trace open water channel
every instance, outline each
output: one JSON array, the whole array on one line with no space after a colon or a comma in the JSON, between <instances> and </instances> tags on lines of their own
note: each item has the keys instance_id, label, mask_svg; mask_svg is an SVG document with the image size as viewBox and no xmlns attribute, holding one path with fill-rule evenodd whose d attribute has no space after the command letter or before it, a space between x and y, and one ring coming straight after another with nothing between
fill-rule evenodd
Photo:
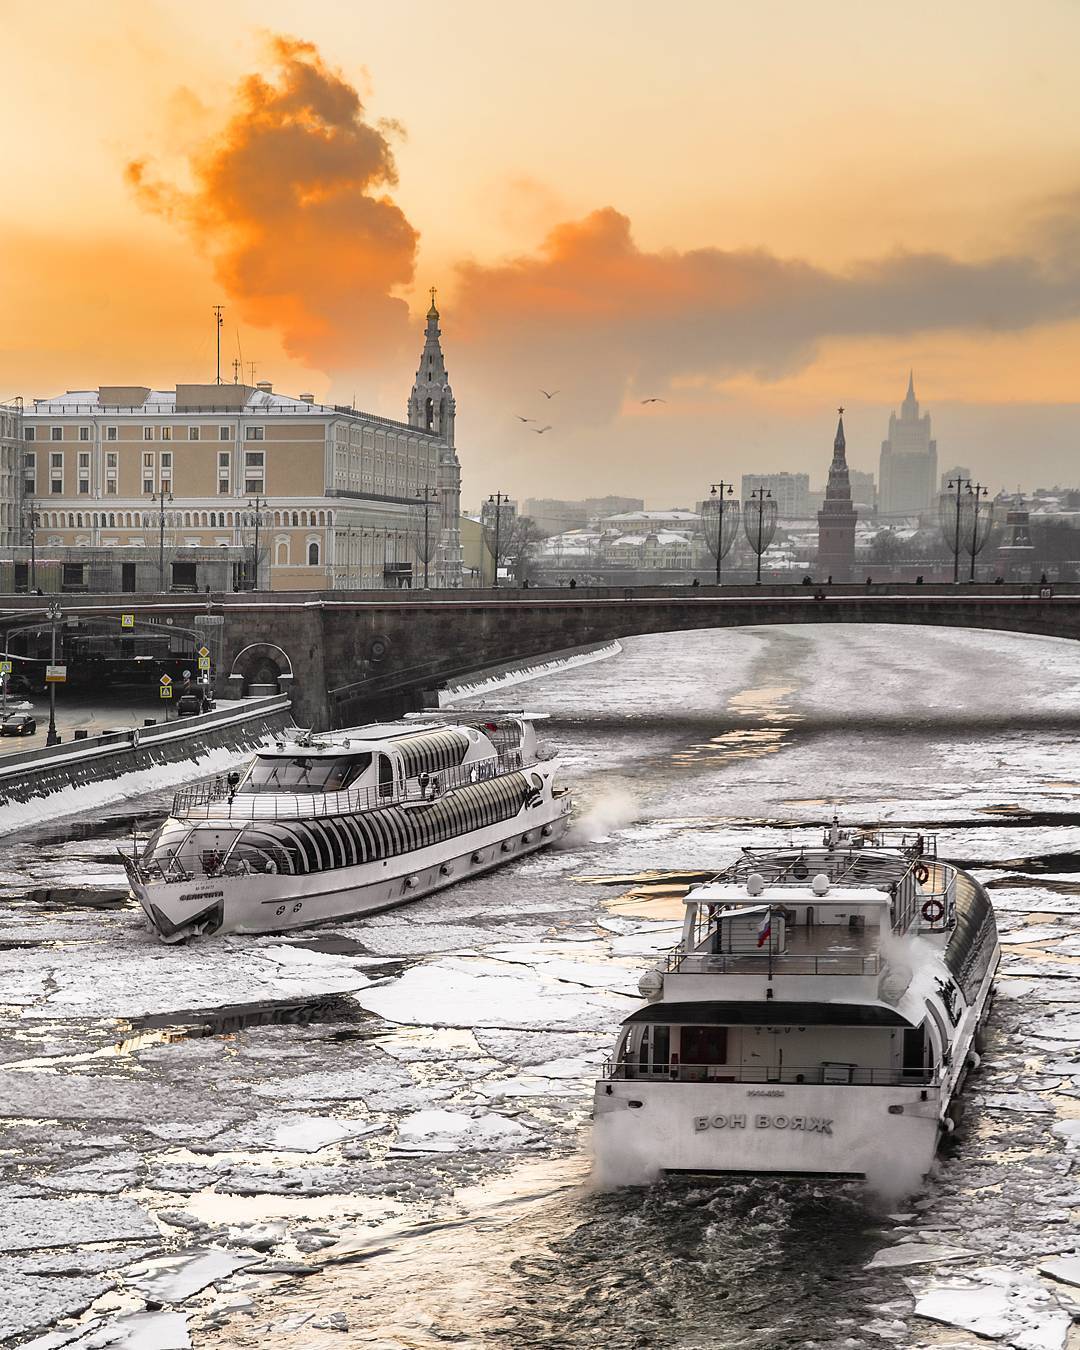
<instances>
[{"instance_id":1,"label":"open water channel","mask_svg":"<svg viewBox=\"0 0 1080 1350\"><path fill-rule=\"evenodd\" d=\"M115 845L166 809L166 796L105 806L0 841L0 1345L119 1350L328 1350L332 1347L763 1347L1076 1347L1073 1294L1080 1298L1080 768L1080 646L1012 635L880 628L777 628L634 638L615 656L485 696L487 703L545 709L576 797L577 825L568 845L391 913L286 938L228 938L165 949L122 902ZM905 1196L905 1160L895 1159L895 1194L875 1197L855 1186L757 1178L683 1181L599 1193L588 1184L590 1086L646 964L675 941L682 894L693 875L722 867L744 845L813 838L835 809L846 824L896 824L938 831L940 850L990 882L1006 951L984 1064L968 1085L966 1118L927 1183Z\"/></svg>"}]
</instances>

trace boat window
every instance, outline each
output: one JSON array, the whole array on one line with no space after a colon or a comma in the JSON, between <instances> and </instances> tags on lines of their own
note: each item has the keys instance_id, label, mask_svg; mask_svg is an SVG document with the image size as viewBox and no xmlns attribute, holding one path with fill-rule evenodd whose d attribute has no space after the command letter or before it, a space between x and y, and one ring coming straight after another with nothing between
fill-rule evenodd
<instances>
[{"instance_id":1,"label":"boat window","mask_svg":"<svg viewBox=\"0 0 1080 1350\"><path fill-rule=\"evenodd\" d=\"M371 755L366 754L344 757L258 757L248 778L241 787L241 792L288 792L299 793L334 792L342 790L357 779L371 763Z\"/></svg>"},{"instance_id":2,"label":"boat window","mask_svg":"<svg viewBox=\"0 0 1080 1350\"><path fill-rule=\"evenodd\" d=\"M394 787L394 769L393 762L389 756L381 755L378 758L378 791L380 797L389 797L393 795Z\"/></svg>"}]
</instances>

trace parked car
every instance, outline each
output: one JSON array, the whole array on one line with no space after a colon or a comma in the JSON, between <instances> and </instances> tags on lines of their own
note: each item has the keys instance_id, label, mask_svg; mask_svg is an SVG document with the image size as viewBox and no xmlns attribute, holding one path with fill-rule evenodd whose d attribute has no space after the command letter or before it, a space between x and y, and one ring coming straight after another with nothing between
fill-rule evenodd
<instances>
[{"instance_id":1,"label":"parked car","mask_svg":"<svg viewBox=\"0 0 1080 1350\"><path fill-rule=\"evenodd\" d=\"M0 724L0 735L10 736L33 735L37 729L36 718L27 714L21 713L9 715Z\"/></svg>"},{"instance_id":2,"label":"parked car","mask_svg":"<svg viewBox=\"0 0 1080 1350\"><path fill-rule=\"evenodd\" d=\"M203 710L203 701L200 695L193 694L184 694L177 700L176 709L178 717L199 715Z\"/></svg>"}]
</instances>

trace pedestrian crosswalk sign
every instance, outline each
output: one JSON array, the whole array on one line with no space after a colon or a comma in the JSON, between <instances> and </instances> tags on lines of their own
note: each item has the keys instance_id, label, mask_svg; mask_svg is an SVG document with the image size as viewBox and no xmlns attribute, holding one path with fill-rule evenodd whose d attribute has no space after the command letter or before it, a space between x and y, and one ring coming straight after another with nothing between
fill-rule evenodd
<instances>
[{"instance_id":1,"label":"pedestrian crosswalk sign","mask_svg":"<svg viewBox=\"0 0 1080 1350\"><path fill-rule=\"evenodd\" d=\"M135 617L133 613L123 613L121 616L121 627L130 629L134 627L134 621Z\"/></svg>"},{"instance_id":2,"label":"pedestrian crosswalk sign","mask_svg":"<svg viewBox=\"0 0 1080 1350\"><path fill-rule=\"evenodd\" d=\"M172 690L170 686L166 685L161 685L159 692L161 699L172 699Z\"/></svg>"},{"instance_id":3,"label":"pedestrian crosswalk sign","mask_svg":"<svg viewBox=\"0 0 1080 1350\"><path fill-rule=\"evenodd\" d=\"M211 666L210 658L201 656L198 659L198 668L201 670L209 670Z\"/></svg>"}]
</instances>

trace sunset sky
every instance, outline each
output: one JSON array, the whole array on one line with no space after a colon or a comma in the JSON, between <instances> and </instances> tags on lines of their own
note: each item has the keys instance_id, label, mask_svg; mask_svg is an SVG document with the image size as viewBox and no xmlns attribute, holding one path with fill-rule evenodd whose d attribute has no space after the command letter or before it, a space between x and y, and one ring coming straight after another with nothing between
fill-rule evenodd
<instances>
[{"instance_id":1,"label":"sunset sky","mask_svg":"<svg viewBox=\"0 0 1080 1350\"><path fill-rule=\"evenodd\" d=\"M713 481L751 471L808 470L816 486L826 475L838 403L845 404L850 464L876 472L880 443L914 366L918 396L932 416L941 467L967 464L992 487L1079 482L1080 404L1080 6L1073 3L729 3L560 2L529 8L484 0L396 7L359 0L63 1L58 5L2 0L4 68L0 398L112 383L172 384L214 377L213 303L225 305L224 374L238 353L276 387L402 417L420 349L428 286L436 285L455 396L466 505L499 488L522 497L636 492L658 507L693 502ZM542 416L554 429L540 439L514 415Z\"/></svg>"}]
</instances>

